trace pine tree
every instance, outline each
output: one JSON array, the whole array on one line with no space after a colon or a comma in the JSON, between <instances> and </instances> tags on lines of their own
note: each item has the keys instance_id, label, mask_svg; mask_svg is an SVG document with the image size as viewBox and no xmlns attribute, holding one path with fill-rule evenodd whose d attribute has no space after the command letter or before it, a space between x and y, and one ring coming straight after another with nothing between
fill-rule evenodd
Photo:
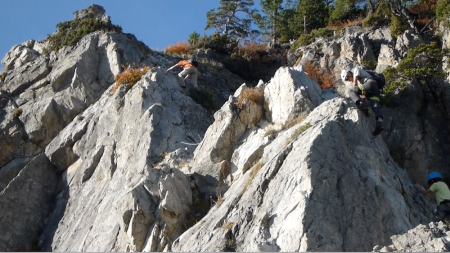
<instances>
[{"instance_id":1,"label":"pine tree","mask_svg":"<svg viewBox=\"0 0 450 253\"><path fill-rule=\"evenodd\" d=\"M328 8L323 0L301 0L298 6L296 11L296 15L294 19L294 26L298 28L295 31L297 35L308 33L312 30L325 27L328 15Z\"/></svg>"},{"instance_id":2,"label":"pine tree","mask_svg":"<svg viewBox=\"0 0 450 253\"><path fill-rule=\"evenodd\" d=\"M253 23L253 17L258 14L257 9L251 8L255 5L253 0L220 0L220 6L216 9L212 9L207 12L207 24L204 30L214 28L218 32L224 36L228 37L228 36L238 40L238 41L247 37L250 35L259 32L256 30L252 30L251 26Z\"/></svg>"},{"instance_id":3,"label":"pine tree","mask_svg":"<svg viewBox=\"0 0 450 253\"><path fill-rule=\"evenodd\" d=\"M350 19L355 19L362 11L362 9L358 8L358 4L362 4L367 1L363 0L336 0L335 3L335 8L333 12L332 12L330 16L330 20L331 22L344 21Z\"/></svg>"},{"instance_id":4,"label":"pine tree","mask_svg":"<svg viewBox=\"0 0 450 253\"><path fill-rule=\"evenodd\" d=\"M262 10L266 15L265 17L257 19L259 20L258 24L260 28L264 30L264 32L270 35L272 42L276 43L280 33L277 29L281 26L280 21L280 15L283 10L282 6L283 0L260 0L260 5L261 3Z\"/></svg>"}]
</instances>

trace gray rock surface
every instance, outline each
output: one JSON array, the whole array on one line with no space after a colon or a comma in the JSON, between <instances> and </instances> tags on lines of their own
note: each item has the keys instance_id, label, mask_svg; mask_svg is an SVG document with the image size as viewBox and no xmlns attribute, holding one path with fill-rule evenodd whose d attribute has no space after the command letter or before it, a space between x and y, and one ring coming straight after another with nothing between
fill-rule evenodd
<instances>
[{"instance_id":1,"label":"gray rock surface","mask_svg":"<svg viewBox=\"0 0 450 253\"><path fill-rule=\"evenodd\" d=\"M342 98L336 98L322 104L313 110L303 122L279 133L271 143L265 146L260 160L240 178L234 182L213 209L204 218L178 238L172 249L176 251L221 251L232 250L249 252L256 251L368 251L380 242L388 243L391 236L405 232L429 218L425 214L428 201L418 195L414 184L409 178L406 172L393 161L386 146L381 138L371 139L370 135L372 124L364 116ZM204 142L208 141L206 135Z\"/></svg>"},{"instance_id":2,"label":"gray rock surface","mask_svg":"<svg viewBox=\"0 0 450 253\"><path fill-rule=\"evenodd\" d=\"M382 99L382 103L390 103L383 106L384 121L383 125L385 129L382 133L384 139L394 160L404 168L416 183L423 184L429 171L438 170L447 178L450 174L445 168L450 164L450 158L446 155L450 150L447 139L438 136L447 136L448 130L447 123L441 120L449 115L447 111L443 113L437 104L442 102L446 108L449 88L448 82L441 82L439 87L441 98L437 101L417 84L412 83L406 92L390 101ZM342 69L351 69L356 66L364 66L368 68L373 65L377 71L384 71L388 66L396 67L403 57L407 56L407 50L426 42L420 37L408 30L395 40L386 27L377 29L357 27L351 27L343 30L342 37L325 40L320 40L310 45L299 48L288 56L292 65L297 62L297 58L302 57L298 64L302 64L307 60L325 66L327 70L335 74L337 81L334 87L338 93L344 96L348 96L349 82L343 83L340 79L339 75ZM447 29L443 28L442 33L446 34Z\"/></svg>"},{"instance_id":3,"label":"gray rock surface","mask_svg":"<svg viewBox=\"0 0 450 253\"><path fill-rule=\"evenodd\" d=\"M383 247L376 245L373 250L380 252L448 252L450 249L450 238L449 227L441 222L438 223L432 222L426 225L421 224L410 230L406 233L392 236L392 244Z\"/></svg>"},{"instance_id":4,"label":"gray rock surface","mask_svg":"<svg viewBox=\"0 0 450 253\"><path fill-rule=\"evenodd\" d=\"M205 110L180 92L177 81L174 77L165 74L164 69L154 68L148 73L130 90L121 89L114 93L110 90L103 95L101 99L72 122L47 146L46 153L50 159L67 178L66 198L60 201L66 201L70 209L64 211L74 215L64 215L60 222L67 225L56 229L53 242L48 249L56 251L140 251L144 249L151 251L161 251L169 242L173 241L184 228L185 217L192 202L191 188L187 177L179 169L159 164L163 161L165 154L188 148L183 142L189 142L191 138L203 135L210 122ZM112 243L98 245L97 241L99 233L103 239Z\"/></svg>"},{"instance_id":5,"label":"gray rock surface","mask_svg":"<svg viewBox=\"0 0 450 253\"><path fill-rule=\"evenodd\" d=\"M447 179L450 175L445 169L449 163L446 125L430 96L413 82L390 108L384 108L386 130L379 137L371 138L375 119L363 115L345 96L345 85L339 80L333 90L321 90L315 81L303 72L301 64L309 61L338 75L342 69L366 64L377 65L377 71L397 64L406 51L423 40L408 32L395 41L387 28L369 29L355 26L344 29L338 38L323 39L289 54L288 60L301 65L280 68L268 83L261 81L256 88L249 87L217 62L221 58L211 52L195 52L200 62L199 88L208 92L220 108L213 116L188 96L189 90L180 89L177 72L166 73L166 68L180 60L151 50L131 34L94 32L85 36L75 45L43 55L47 42L30 40L12 48L1 62L7 74L0 86L0 222L0 251L248 251L448 251L448 228L440 224L429 224L434 203L417 192L417 183L422 183L429 169L440 170ZM114 77L133 63L150 69L131 89L121 86L113 93ZM75 14L75 18L97 18L109 24L110 20L102 6L94 5Z\"/></svg>"}]
</instances>

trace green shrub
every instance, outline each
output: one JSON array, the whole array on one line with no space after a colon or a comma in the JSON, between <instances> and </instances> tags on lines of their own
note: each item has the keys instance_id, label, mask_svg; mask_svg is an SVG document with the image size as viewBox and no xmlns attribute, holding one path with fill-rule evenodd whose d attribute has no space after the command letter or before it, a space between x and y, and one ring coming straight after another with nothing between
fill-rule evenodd
<instances>
[{"instance_id":1,"label":"green shrub","mask_svg":"<svg viewBox=\"0 0 450 253\"><path fill-rule=\"evenodd\" d=\"M102 31L107 31L122 32L122 28L119 26L113 25L109 23L107 24L98 19L88 18L84 19L75 19L71 21L61 22L57 24L57 29L58 29L56 33L47 37L50 44L48 50L51 51L57 51L65 46L71 46L75 44L84 36L90 33L101 30Z\"/></svg>"},{"instance_id":2,"label":"green shrub","mask_svg":"<svg viewBox=\"0 0 450 253\"><path fill-rule=\"evenodd\" d=\"M362 63L363 66L367 69L372 70L376 69L377 65L377 62L373 61L367 61L363 60Z\"/></svg>"},{"instance_id":3,"label":"green shrub","mask_svg":"<svg viewBox=\"0 0 450 253\"><path fill-rule=\"evenodd\" d=\"M397 37L403 34L408 28L407 24L399 18L393 15L391 15L391 21L389 25L389 28L393 36Z\"/></svg>"},{"instance_id":4,"label":"green shrub","mask_svg":"<svg viewBox=\"0 0 450 253\"><path fill-rule=\"evenodd\" d=\"M398 64L397 68L388 67L383 73L386 79L386 85L383 90L385 94L383 101L384 104L388 105L392 105L393 97L395 93L404 89L410 84L412 80L418 80L420 84L427 85L432 89L434 89L430 81L435 78L444 78L447 72L442 69L442 63L444 56L448 55L450 51L447 49L443 49L438 46L436 42L432 42L428 44L422 44L415 48L408 50L407 56Z\"/></svg>"},{"instance_id":5,"label":"green shrub","mask_svg":"<svg viewBox=\"0 0 450 253\"><path fill-rule=\"evenodd\" d=\"M378 27L389 24L389 19L381 17L378 15L374 14L370 14L364 19L362 23L363 27Z\"/></svg>"},{"instance_id":6,"label":"green shrub","mask_svg":"<svg viewBox=\"0 0 450 253\"><path fill-rule=\"evenodd\" d=\"M206 36L199 38L198 39L196 46L199 48L209 48L218 53L225 54L231 54L231 53L236 51L238 47L238 43L236 40L229 36L221 36L220 33L216 32L210 36Z\"/></svg>"},{"instance_id":7,"label":"green shrub","mask_svg":"<svg viewBox=\"0 0 450 253\"><path fill-rule=\"evenodd\" d=\"M308 45L314 42L316 38L322 37L325 38L329 38L333 36L335 31L334 29L323 28L319 28L319 29L314 30L309 34L303 34L292 44L291 49L293 51L299 47Z\"/></svg>"},{"instance_id":8,"label":"green shrub","mask_svg":"<svg viewBox=\"0 0 450 253\"><path fill-rule=\"evenodd\" d=\"M440 0L436 9L436 13L437 19L439 22L443 22L444 25L448 27L449 25L450 27L450 0Z\"/></svg>"},{"instance_id":9,"label":"green shrub","mask_svg":"<svg viewBox=\"0 0 450 253\"><path fill-rule=\"evenodd\" d=\"M442 63L444 56L449 54L449 50L440 48L436 42L432 42L428 44L422 44L415 48L408 50L407 57L402 60L399 64L397 68L400 74L405 78L413 79L417 79L422 81L426 81L437 76L442 78L446 76L446 72L442 68Z\"/></svg>"}]
</instances>

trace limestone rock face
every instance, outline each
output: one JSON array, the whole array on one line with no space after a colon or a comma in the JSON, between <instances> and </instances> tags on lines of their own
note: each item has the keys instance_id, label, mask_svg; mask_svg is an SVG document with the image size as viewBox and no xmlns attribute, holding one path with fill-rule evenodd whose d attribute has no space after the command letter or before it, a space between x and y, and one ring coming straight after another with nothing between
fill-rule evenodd
<instances>
[{"instance_id":1,"label":"limestone rock face","mask_svg":"<svg viewBox=\"0 0 450 253\"><path fill-rule=\"evenodd\" d=\"M338 80L333 90L322 90L301 65L308 62L339 75L342 69L368 64L380 71L397 64L407 49L421 42L421 38L408 32L396 41L386 27L370 30L355 26L344 29L339 38L321 39L290 54L291 67L281 67L269 82L261 81L257 87L248 87L241 79L224 68L209 62L221 58L211 52L194 52L200 62L199 88L208 92L220 108L212 115L188 95L199 91L180 88L177 72L166 72L178 59L151 50L131 34L94 32L85 36L76 45L64 47L57 52L44 53L49 42L31 40L13 47L1 62L6 72L0 87L0 226L0 251L195 251L395 251L439 251L447 249L447 228L440 224L428 225L435 203L418 193L417 183L422 183L429 169L440 170L444 176L450 178L447 168L449 147L442 136L447 136L448 130L440 110L432 102L432 98L415 82L388 108L384 108L385 132L373 139L374 118L363 115L345 96L346 86ZM122 65L133 65L150 68L132 87L116 86L115 77L124 70ZM94 18L110 23L103 6L94 5L75 14L75 19Z\"/></svg>"},{"instance_id":2,"label":"limestone rock face","mask_svg":"<svg viewBox=\"0 0 450 253\"><path fill-rule=\"evenodd\" d=\"M417 183L423 184L428 173L434 170L440 171L446 177L450 177L449 171L445 169L450 162L446 154L450 151L447 138L442 138L438 136L447 136L448 131L447 124L443 119L449 117L448 112L441 110L448 107L448 95L450 91L448 83L443 80L438 86L440 97L437 102L429 93L420 91L420 85L412 83L407 90L390 102L390 105L382 108L384 116L384 130L382 134L392 156L399 165L405 168L411 178ZM427 43L426 40L408 30L396 39L390 34L389 29L385 27L374 29L368 29L357 26L344 29L340 37L329 39L319 39L307 46L301 47L288 55L289 62L294 66L297 62L301 65L308 61L334 74L337 81L334 87L340 95L348 97L348 89L351 85L350 82L345 83L340 80L339 74L344 69L351 69L356 66L360 66L381 72L388 67L396 67L403 57L407 55L408 50L414 48L422 43ZM443 47L446 43L446 33L448 29L442 28L443 40ZM442 102L442 106L436 105Z\"/></svg>"},{"instance_id":3,"label":"limestone rock face","mask_svg":"<svg viewBox=\"0 0 450 253\"><path fill-rule=\"evenodd\" d=\"M161 202L165 210L163 214L153 205L152 210L158 210L158 215L151 219L153 213L147 210L143 213L129 204L139 217L144 214L146 224L159 224L164 227L153 234L154 243L144 244L142 236L135 236L142 227L135 225L127 232L131 234L122 245L116 244L124 252L127 247L137 250L147 247L158 248L167 245L160 240L163 233L173 237L183 229L183 218L192 200L187 176L176 172L191 158L194 146L182 144L200 140L212 120L207 112L182 92L175 74L166 75L161 68L167 68L173 60L151 51L132 35L127 34L94 32L85 36L75 46L62 48L59 52L52 52L48 58L41 54L46 42L29 41L12 48L2 61L6 73L4 81L0 87L0 168L0 202L9 204L0 208L4 218L0 219L0 226L9 230L0 239L0 249L4 251L59 248L70 248L70 239L65 242L54 240L52 236L58 227L58 234L73 234L58 225L64 215L71 216L67 204L84 202L73 198L70 192L90 191L83 187L94 174L97 165L105 163L110 177L124 165L131 165L125 160L117 159L118 152L115 148L118 140L104 144L93 137L100 133L110 135L116 132L122 137L136 134L135 130L126 127L143 115L124 104L124 100L133 102L136 108L143 113L151 107L151 113L147 112L146 123L142 122L141 134L133 137L143 153L130 155L140 170L146 171L160 163L168 152L178 153L177 161L170 161L171 167L166 165L155 171L167 171L154 174L153 188L158 189L159 178L165 177L157 194L155 205ZM133 64L160 67L148 73L145 92L127 93L123 90L112 97L115 102L108 102L111 108L104 108L106 102L112 95L111 89L116 75L123 71L122 64ZM111 119L101 120L102 126L116 126L109 121L113 119L121 122L116 129L102 130L92 127L97 124L99 113L104 109L112 110ZM126 181L133 186L127 189L147 197L147 191L140 183ZM179 203L166 200L178 194L171 189L176 187L181 195ZM20 193L19 185L30 185L32 194L27 191ZM120 118L122 108L130 108L126 114L135 118ZM140 142L143 135L153 140L152 144ZM133 211L119 209L122 214L133 216ZM114 236L107 239L115 240L118 226L111 228ZM101 200L105 191L91 194ZM79 179L73 182L67 176L79 175ZM140 173L137 181L145 181L147 177ZM125 100L125 94L134 94L132 98ZM128 140L120 149L127 150ZM41 187L39 181L50 180ZM134 223L125 219L127 226ZM70 249L77 252L77 245ZM106 222L109 218L98 218ZM123 164L117 167L117 160ZM38 178L34 173L42 173ZM128 133L124 133L122 128L127 129ZM126 198L125 202L134 203ZM90 137L95 142L90 144ZM115 202L118 195L113 195ZM26 225L33 225L32 230Z\"/></svg>"},{"instance_id":4,"label":"limestone rock face","mask_svg":"<svg viewBox=\"0 0 450 253\"><path fill-rule=\"evenodd\" d=\"M34 250L29 240L33 238L44 229L44 225L49 213L53 211L53 206L52 201L57 189L58 179L58 174L55 168L43 153L28 159L18 159L14 160L15 164L9 164L9 166L4 166L0 171L0 175L3 181L0 187L0 202L3 215L0 218L0 223L3 231L0 236L0 248L5 251L11 249L27 251Z\"/></svg>"},{"instance_id":5,"label":"limestone rock face","mask_svg":"<svg viewBox=\"0 0 450 253\"><path fill-rule=\"evenodd\" d=\"M130 91L122 89L113 94L109 89L96 103L68 125L47 147L45 153L63 174L67 181L67 186L61 193L66 197L61 200L70 208L64 211L72 215L54 214L54 216L63 215L61 222L69 226L65 227L57 226L52 244L44 246L56 251L122 251L161 250L170 242L175 239L184 228L185 217L192 202L191 188L187 177L177 168L159 165L166 153L189 148L185 143L191 138L203 135L210 122L206 111L178 90L178 83L174 77L165 75L162 69L156 68L147 73ZM106 241L115 243L97 244L98 234Z\"/></svg>"},{"instance_id":6,"label":"limestone rock face","mask_svg":"<svg viewBox=\"0 0 450 253\"><path fill-rule=\"evenodd\" d=\"M441 222L438 223L432 222L427 225L422 224L410 230L406 233L399 235L395 235L391 237L392 241L392 244L382 247L378 246L374 247L373 251L384 252L447 252L450 250L449 237L448 233L450 229L449 227Z\"/></svg>"},{"instance_id":7,"label":"limestone rock face","mask_svg":"<svg viewBox=\"0 0 450 253\"><path fill-rule=\"evenodd\" d=\"M228 190L204 218L181 236L174 242L173 251L223 251L232 250L249 252L258 251L369 251L379 242L389 242L392 235L400 234L427 220L426 209L428 201L418 195L414 184L409 178L406 172L395 163L390 156L387 147L381 139L371 139L370 133L372 127L369 121L343 98L335 98L321 104L310 113L303 122L281 132L269 144L265 144L259 161L232 184Z\"/></svg>"}]
</instances>

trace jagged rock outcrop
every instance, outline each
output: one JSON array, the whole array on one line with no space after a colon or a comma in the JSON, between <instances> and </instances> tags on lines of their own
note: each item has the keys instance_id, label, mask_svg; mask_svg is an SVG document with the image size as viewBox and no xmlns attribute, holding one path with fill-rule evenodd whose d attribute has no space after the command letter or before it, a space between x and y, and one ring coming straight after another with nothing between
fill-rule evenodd
<instances>
[{"instance_id":1,"label":"jagged rock outcrop","mask_svg":"<svg viewBox=\"0 0 450 253\"><path fill-rule=\"evenodd\" d=\"M93 132L88 123L95 123L99 118L93 118L91 108L101 108L101 106L89 107L107 94L111 94L111 86L114 82L114 76L123 71L122 64L134 63L151 67L160 66L167 67L172 65L174 60L152 51L132 35L112 32L95 32L85 36L75 45L62 48L57 52L43 53L48 45L46 41L38 42L31 40L13 47L1 62L5 70L3 81L0 85L0 145L2 149L0 156L0 202L16 198L10 205L2 205L2 212L5 218L0 220L0 227L7 228L9 232L0 238L0 249L5 251L14 250L35 250L38 244L46 249L50 249L52 239L51 235L42 236L39 243L37 237L44 230L54 233L59 220L64 214L68 200L76 202L81 200L73 199L68 190L71 182L66 177L75 171L82 175L79 184L87 182L105 157L110 157L111 172L116 170L114 156L120 155L112 143L97 146L82 138L84 134ZM143 108L150 107L154 102L153 110L167 104L173 113L159 114L165 110L152 114L152 118L141 131L149 131L153 141L151 147L147 146L148 150L141 154L143 160L138 164L141 171L148 162L151 167L154 159L173 150L178 164L186 163L192 152L191 148L180 150L180 140L186 143L199 142L211 120L206 112L182 92L178 85L176 73L164 75L155 70L147 79L159 84L151 86L151 103L148 97L139 97ZM161 202L177 212L186 208L190 202L175 204L166 201L165 197L170 197L172 193L166 193L172 183L176 186L182 181L187 185L186 178L178 176L171 168L166 172L158 174L157 178L167 175L167 179L160 183L170 186L161 188ZM106 22L104 12L97 13L98 6L85 12L86 17L100 18ZM36 190L31 194L17 194L19 181L21 185L36 185L28 190ZM221 77L216 79L212 76L213 82L234 79L223 69ZM122 96L117 98L115 109L120 110L124 108ZM50 182L41 187L38 178L51 178ZM130 243L130 248L135 250L143 246L138 243ZM223 88L220 97L229 95L229 89ZM175 231L182 225L176 224L166 229ZM109 129L106 133L113 134L122 130ZM64 243L54 241L59 248L65 248ZM60 132L70 124L75 124L66 132ZM40 171L44 174L37 177L32 176ZM84 18L82 10L76 18ZM55 220L47 220L51 212ZM88 115L91 122L84 120L84 115ZM175 105L167 101L179 100ZM123 128L131 123L123 122ZM124 198L126 203L134 201ZM164 244L158 240L158 247ZM137 143L145 143L136 138ZM67 174L68 167L73 169ZM48 157L43 153L47 149ZM123 211L132 215L132 211ZM21 219L30 215L30 219ZM110 123L105 119L105 126ZM95 149L89 150L90 144ZM162 233L169 233L161 228ZM137 133L130 130L128 134ZM80 167L81 172L74 169ZM132 190L139 192L143 189ZM189 190L182 193L189 194ZM159 232L153 236L160 236Z\"/></svg>"},{"instance_id":2,"label":"jagged rock outcrop","mask_svg":"<svg viewBox=\"0 0 450 253\"><path fill-rule=\"evenodd\" d=\"M278 134L277 138L269 143L260 141L263 151L254 167L243 172L241 177L235 180L223 197L218 198L214 210L175 241L172 251L295 251L299 250L316 251L369 251L375 242L390 242L389 236L404 233L409 229L429 219L430 202L419 195L414 184L405 172L390 158L388 150L382 141L370 141L370 134L371 123L367 122L360 113L344 100L336 99L322 104L304 120L313 126L298 136L298 132L306 123ZM252 129L245 133L245 144L252 143L252 139L262 138L256 134L257 130ZM237 117L216 119L216 125L230 125ZM441 250L442 244L433 244L426 249ZM375 220L383 222L375 225ZM203 142L208 142L207 135Z\"/></svg>"},{"instance_id":3,"label":"jagged rock outcrop","mask_svg":"<svg viewBox=\"0 0 450 253\"><path fill-rule=\"evenodd\" d=\"M54 251L159 251L177 237L184 228L185 216L188 212L192 203L192 195L188 178L178 168L158 165L167 153L186 149L192 153L192 147L183 143L202 135L210 123L206 110L181 93L177 80L173 76L165 75L165 69L153 68L128 93L124 88L113 94L110 88L98 101L66 127L47 147L45 153L63 174L67 185L61 191L63 205L67 206L63 213L54 213L51 226L55 231L45 231L54 234L51 245L43 245ZM107 243L98 244L99 237ZM66 226L57 226L58 222ZM60 221L55 217L63 217Z\"/></svg>"},{"instance_id":4,"label":"jagged rock outcrop","mask_svg":"<svg viewBox=\"0 0 450 253\"><path fill-rule=\"evenodd\" d=\"M446 169L450 163L450 157L446 155L450 150L448 135L448 124L444 119L449 117L448 112L443 112L437 104L442 103L447 107L448 82L441 82L439 102L427 92L427 89L415 83L388 105L383 107L385 130L382 134L392 156L398 164L404 168L416 183L423 184L428 171L437 170L441 172L448 179L450 175ZM342 37L332 40L318 40L312 44L298 49L288 57L293 65L296 61L297 57L301 55L300 66L306 61L317 63L333 72L338 80L335 86L340 95L348 96L348 84L343 84L338 75L342 69L350 69L357 65L369 67L376 66L376 71L382 71L389 66L396 67L402 58L406 56L407 50L414 48L427 40L407 30L404 34L396 39L391 35L388 28L368 29L356 26L347 28L341 33Z\"/></svg>"},{"instance_id":5,"label":"jagged rock outcrop","mask_svg":"<svg viewBox=\"0 0 450 253\"><path fill-rule=\"evenodd\" d=\"M450 250L450 246L449 227L441 222L438 223L432 222L427 225L422 224L410 230L406 233L399 235L391 236L392 244L387 246L381 247L377 245L373 250L380 252L447 252Z\"/></svg>"},{"instance_id":6,"label":"jagged rock outcrop","mask_svg":"<svg viewBox=\"0 0 450 253\"><path fill-rule=\"evenodd\" d=\"M392 235L403 233L428 219L426 207L430 208L430 202L418 195L415 185L409 178L406 172L393 161L386 146L381 138L372 139L370 134L373 122L368 120L343 98L335 98L315 107L303 122L281 131L267 143L260 140L262 148L258 159L254 160L252 167L241 172L242 176L233 181L226 193L218 198L214 208L205 217L182 235L174 242L173 251L304 251L368 251L381 242L388 243ZM259 128L253 128L244 133L245 144L264 137L255 134ZM216 118L215 125L230 125L240 117ZM214 141L215 136L206 135L196 152L197 156L209 141ZM272 82L264 88L270 90L269 86L276 87ZM239 145L235 145L233 149L240 149ZM273 92L282 90L279 86ZM228 108L230 101L222 108Z\"/></svg>"},{"instance_id":7,"label":"jagged rock outcrop","mask_svg":"<svg viewBox=\"0 0 450 253\"><path fill-rule=\"evenodd\" d=\"M393 108L385 110L387 128L383 135L372 139L373 117L366 117L344 98L345 88L339 81L336 90L323 90L299 66L280 68L269 82L251 88L222 67L207 63L216 56L208 52L196 52L197 58L206 60L200 66L199 86L214 95L217 104L225 103L213 116L187 95L189 91L180 89L177 73L166 73L166 68L179 60L150 50L131 34L94 32L83 37L77 44L45 54L46 42L28 41L13 48L2 61L6 73L0 87L0 204L0 225L6 232L0 234L0 250L88 251L369 251L374 249L393 250L423 250L438 251L447 246L444 226L439 233L422 225L429 222L434 203L418 193L415 183L421 181L427 169L446 165L448 146L438 135L447 133L438 111L417 84L412 84ZM303 64L306 59L336 72L365 62L378 63L378 69L396 65L407 48L420 40L410 33L395 41L386 28L368 31L359 27L351 27L342 32L341 38L332 41L322 40L300 49ZM114 77L123 70L121 64L147 65L150 69L130 90L122 86L113 92ZM103 7L94 5L75 14L75 19L96 18L109 23ZM298 54L288 56L296 63Z\"/></svg>"},{"instance_id":8,"label":"jagged rock outcrop","mask_svg":"<svg viewBox=\"0 0 450 253\"><path fill-rule=\"evenodd\" d=\"M242 109L237 107L235 100L240 96L244 96L243 91L249 88L244 85L236 91L233 97L214 115L216 120L205 135L205 139L196 150L190 172L198 173L204 177L196 177L198 184L202 185L201 189L203 194L215 196L224 192L229 184L235 180L260 158L263 145L267 144L267 138L258 138L267 130L261 130L256 126L261 120L281 128L288 121L293 121L297 118L308 113L323 101L322 92L315 81L307 76L304 72L291 68L284 67L279 69L267 85L262 85L257 87L260 91L261 100L260 104L250 99L244 99L245 105ZM255 142L250 140L260 140ZM225 187L221 188L224 183Z\"/></svg>"}]
</instances>

